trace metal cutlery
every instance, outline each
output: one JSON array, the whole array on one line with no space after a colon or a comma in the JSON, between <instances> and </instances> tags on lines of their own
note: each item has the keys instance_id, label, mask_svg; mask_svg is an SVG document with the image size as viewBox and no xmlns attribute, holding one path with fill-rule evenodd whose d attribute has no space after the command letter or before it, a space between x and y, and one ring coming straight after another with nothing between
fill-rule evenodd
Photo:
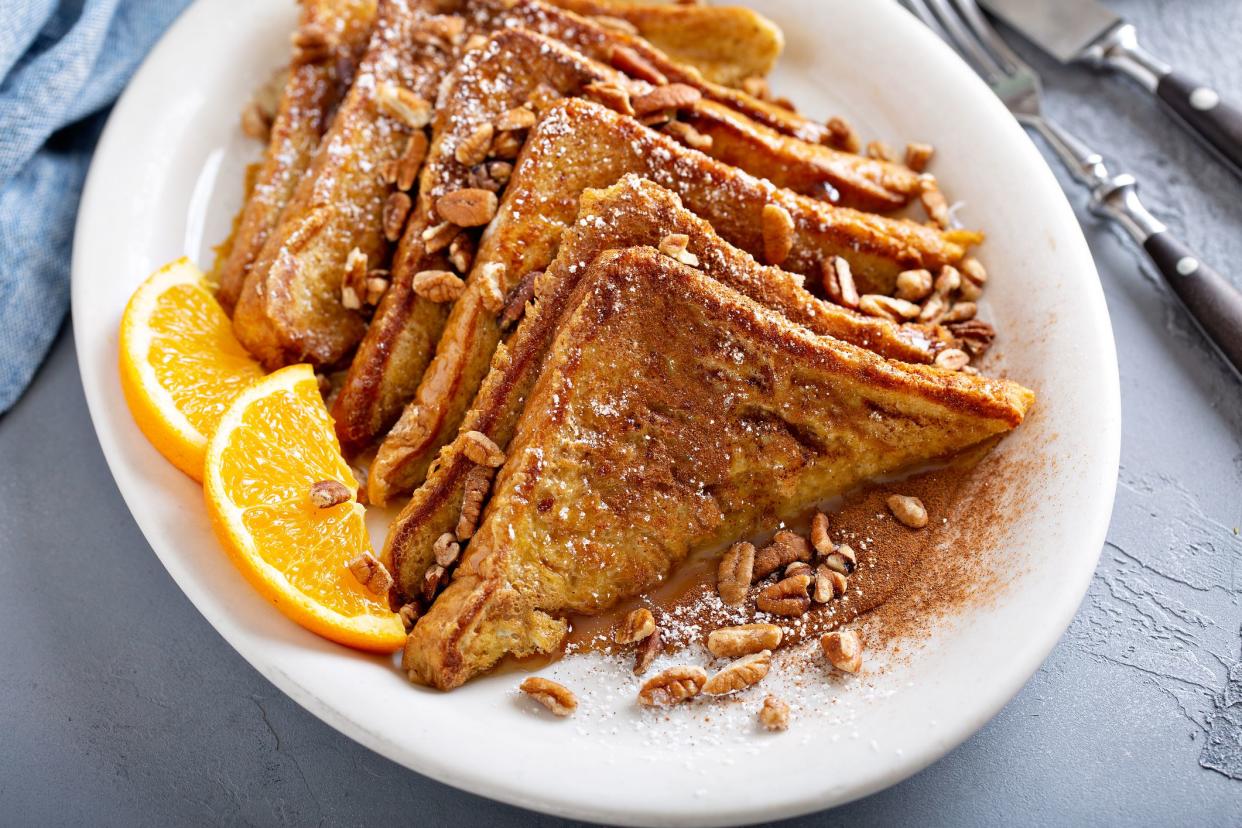
<instances>
[{"instance_id":1,"label":"metal cutlery","mask_svg":"<svg viewBox=\"0 0 1242 828\"><path fill-rule=\"evenodd\" d=\"M1206 337L1242 379L1242 294L1177 238L1140 202L1136 180L1130 174L1111 172L1102 156L1062 127L1043 115L1041 108L1041 84L1038 75L1007 46L984 17L975 0L901 0L905 6L968 61L1020 123L1043 138L1074 177L1089 188L1092 211L1117 223L1139 244Z\"/></svg>"},{"instance_id":2,"label":"metal cutlery","mask_svg":"<svg viewBox=\"0 0 1242 828\"><path fill-rule=\"evenodd\" d=\"M1154 56L1140 45L1135 28L1095 0L979 0L983 6L1061 62L1079 61L1100 69L1115 70L1129 76L1165 104L1181 121L1219 153L1238 175L1242 175L1242 109L1222 101L1220 95L1209 86L1197 82Z\"/></svg>"}]
</instances>

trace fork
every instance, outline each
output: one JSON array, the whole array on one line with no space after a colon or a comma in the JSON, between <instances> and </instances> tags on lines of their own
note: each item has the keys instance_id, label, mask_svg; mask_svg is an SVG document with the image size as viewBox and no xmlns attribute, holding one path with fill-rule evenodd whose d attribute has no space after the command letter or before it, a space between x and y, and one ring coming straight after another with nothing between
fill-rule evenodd
<instances>
[{"instance_id":1,"label":"fork","mask_svg":"<svg viewBox=\"0 0 1242 828\"><path fill-rule=\"evenodd\" d=\"M1102 156L1041 112L1041 81L1037 73L1011 50L984 17L975 0L901 0L905 7L950 45L969 63L1022 125L1042 137L1074 177L1090 190L1090 210L1120 225L1142 249L1209 342L1242 380L1242 294L1175 236L1140 202L1136 179L1128 173L1112 174Z\"/></svg>"}]
</instances>

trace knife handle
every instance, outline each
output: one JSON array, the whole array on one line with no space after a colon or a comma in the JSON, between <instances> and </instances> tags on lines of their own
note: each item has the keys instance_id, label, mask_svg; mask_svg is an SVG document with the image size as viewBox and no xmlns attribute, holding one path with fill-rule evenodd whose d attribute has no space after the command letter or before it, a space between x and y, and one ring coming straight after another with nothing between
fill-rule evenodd
<instances>
[{"instance_id":1,"label":"knife handle","mask_svg":"<svg viewBox=\"0 0 1242 828\"><path fill-rule=\"evenodd\" d=\"M1235 371L1242 378L1242 294L1216 271L1204 263L1188 247L1165 230L1151 235L1143 242L1143 247L1168 286L1183 304L1198 327Z\"/></svg>"},{"instance_id":2,"label":"knife handle","mask_svg":"<svg viewBox=\"0 0 1242 828\"><path fill-rule=\"evenodd\" d=\"M1180 72L1172 71L1159 78L1155 93L1176 115L1225 158L1238 174L1242 174L1242 110L1222 101L1218 93L1210 87L1196 83Z\"/></svg>"}]
</instances>

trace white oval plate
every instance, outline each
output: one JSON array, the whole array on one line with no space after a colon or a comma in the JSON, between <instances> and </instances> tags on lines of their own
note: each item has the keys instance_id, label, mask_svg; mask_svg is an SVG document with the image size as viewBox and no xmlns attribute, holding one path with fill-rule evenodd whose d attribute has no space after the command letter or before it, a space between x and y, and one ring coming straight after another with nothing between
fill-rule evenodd
<instances>
[{"instance_id":1,"label":"white oval plate","mask_svg":"<svg viewBox=\"0 0 1242 828\"><path fill-rule=\"evenodd\" d=\"M100 442L122 494L153 549L191 601L244 658L297 702L351 738L421 773L470 791L541 811L615 823L703 825L767 820L813 811L868 794L909 776L963 741L998 711L1032 675L1067 626L1090 582L1111 510L1120 447L1118 379L1110 325L1092 261L1072 211L1041 156L996 100L953 54L893 3L767 1L754 3L784 27L789 43L773 85L813 114L844 113L865 136L933 141L938 149L934 168L968 224L988 231L989 312L1003 335L1002 370L1038 391L1037 409L1002 450L1038 460L1037 489L998 540L998 576L1010 585L990 604L965 611L900 664L863 683L812 681L806 704L821 711L798 716L790 732L774 736L756 733L752 719L761 693L705 722L706 706L665 723L634 710L632 678L584 659L566 659L552 669L582 693L580 716L552 722L513 696L513 675L484 678L448 695L413 688L391 664L328 643L290 623L246 585L213 540L199 489L148 446L128 414L117 379L117 329L124 305L133 288L160 264L184 254L207 266L240 201L243 165L258 152L238 131L238 112L254 88L285 58L296 9L286 0L200 0L183 15L149 57L115 109L98 149L81 204L73 261L73 319L83 384Z\"/></svg>"}]
</instances>

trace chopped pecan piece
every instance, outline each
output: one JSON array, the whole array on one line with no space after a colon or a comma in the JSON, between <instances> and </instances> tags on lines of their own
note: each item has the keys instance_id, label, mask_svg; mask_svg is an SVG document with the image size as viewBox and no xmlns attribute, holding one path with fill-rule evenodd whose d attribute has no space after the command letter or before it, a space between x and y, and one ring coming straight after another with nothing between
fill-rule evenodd
<instances>
[{"instance_id":1,"label":"chopped pecan piece","mask_svg":"<svg viewBox=\"0 0 1242 828\"><path fill-rule=\"evenodd\" d=\"M973 319L977 312L977 306L974 302L962 301L953 304L940 318L941 323L947 325L968 321Z\"/></svg>"},{"instance_id":2,"label":"chopped pecan piece","mask_svg":"<svg viewBox=\"0 0 1242 828\"><path fill-rule=\"evenodd\" d=\"M844 575L848 575L856 567L856 553L849 544L841 544L831 553L824 557L824 563L831 569Z\"/></svg>"},{"instance_id":3,"label":"chopped pecan piece","mask_svg":"<svg viewBox=\"0 0 1242 828\"><path fill-rule=\"evenodd\" d=\"M464 283L458 276L448 271L429 270L416 273L412 280L412 286L415 293L420 296L433 302L442 303L455 301L464 290Z\"/></svg>"},{"instance_id":4,"label":"chopped pecan piece","mask_svg":"<svg viewBox=\"0 0 1242 828\"><path fill-rule=\"evenodd\" d=\"M810 600L808 589L812 580L810 575L803 574L789 577L767 587L760 592L756 600L757 610L771 614L792 617L802 616L809 608Z\"/></svg>"},{"instance_id":5,"label":"chopped pecan piece","mask_svg":"<svg viewBox=\"0 0 1242 828\"><path fill-rule=\"evenodd\" d=\"M934 288L936 293L947 298L950 294L959 289L962 279L960 271L951 265L945 264L941 269L934 282Z\"/></svg>"},{"instance_id":6,"label":"chopped pecan piece","mask_svg":"<svg viewBox=\"0 0 1242 828\"><path fill-rule=\"evenodd\" d=\"M824 655L835 668L850 673L857 673L861 669L862 657L862 644L860 638L855 630L831 631L820 638L820 642Z\"/></svg>"},{"instance_id":7,"label":"chopped pecan piece","mask_svg":"<svg viewBox=\"0 0 1242 828\"><path fill-rule=\"evenodd\" d=\"M688 250L689 236L685 234L668 234L659 243L659 252L681 263L691 267L698 267L700 262L697 256Z\"/></svg>"},{"instance_id":8,"label":"chopped pecan piece","mask_svg":"<svg viewBox=\"0 0 1242 828\"><path fill-rule=\"evenodd\" d=\"M389 280L383 274L387 271L380 271L371 271L366 280L365 285L365 303L371 306L375 306L379 304L387 290L389 286Z\"/></svg>"},{"instance_id":9,"label":"chopped pecan piece","mask_svg":"<svg viewBox=\"0 0 1242 828\"><path fill-rule=\"evenodd\" d=\"M773 695L767 695L758 714L760 724L765 729L772 732L784 731L788 729L790 718L790 708L788 703Z\"/></svg>"},{"instance_id":10,"label":"chopped pecan piece","mask_svg":"<svg viewBox=\"0 0 1242 828\"><path fill-rule=\"evenodd\" d=\"M901 299L880 294L867 294L860 297L859 310L871 316L899 322L905 319L913 319L920 314L921 308L914 303Z\"/></svg>"},{"instance_id":11,"label":"chopped pecan piece","mask_svg":"<svg viewBox=\"0 0 1242 828\"><path fill-rule=\"evenodd\" d=\"M660 630L657 626L651 634L640 641L636 653L633 671L635 675L641 675L647 670L662 650L662 638Z\"/></svg>"},{"instance_id":12,"label":"chopped pecan piece","mask_svg":"<svg viewBox=\"0 0 1242 828\"><path fill-rule=\"evenodd\" d=\"M390 194L385 202L382 212L382 224L385 237L389 242L396 242L400 237L408 216L412 207L412 201L409 195L399 190Z\"/></svg>"},{"instance_id":13,"label":"chopped pecan piece","mask_svg":"<svg viewBox=\"0 0 1242 828\"><path fill-rule=\"evenodd\" d=\"M539 676L532 676L525 679L518 688L556 716L565 717L570 715L576 710L578 703L576 697L569 689L558 683Z\"/></svg>"},{"instance_id":14,"label":"chopped pecan piece","mask_svg":"<svg viewBox=\"0 0 1242 828\"><path fill-rule=\"evenodd\" d=\"M505 265L500 262L490 262L483 265L479 274L481 291L480 300L484 307L489 313L498 314L504 309L505 297L501 285L505 272Z\"/></svg>"},{"instance_id":15,"label":"chopped pecan piece","mask_svg":"<svg viewBox=\"0 0 1242 828\"><path fill-rule=\"evenodd\" d=\"M813 600L819 603L826 603L835 597L844 595L848 585L845 575L826 564L820 564L816 571L813 591L812 594Z\"/></svg>"},{"instance_id":16,"label":"chopped pecan piece","mask_svg":"<svg viewBox=\"0 0 1242 828\"><path fill-rule=\"evenodd\" d=\"M464 274L469 272L473 263L476 247L473 237L467 231L462 231L455 236L449 246L449 260L452 265L459 273Z\"/></svg>"},{"instance_id":17,"label":"chopped pecan piece","mask_svg":"<svg viewBox=\"0 0 1242 828\"><path fill-rule=\"evenodd\" d=\"M893 160L893 153L891 149L885 142L877 140L872 140L866 146L866 153L868 157L881 161L890 162Z\"/></svg>"},{"instance_id":18,"label":"chopped pecan piece","mask_svg":"<svg viewBox=\"0 0 1242 828\"><path fill-rule=\"evenodd\" d=\"M430 255L438 252L449 246L460 230L452 222L444 221L439 224L428 227L421 234L425 252Z\"/></svg>"},{"instance_id":19,"label":"chopped pecan piece","mask_svg":"<svg viewBox=\"0 0 1242 828\"><path fill-rule=\"evenodd\" d=\"M635 115L628 90L619 84L599 81L588 84L584 87L584 92L587 97L621 114L631 116Z\"/></svg>"},{"instance_id":20,"label":"chopped pecan piece","mask_svg":"<svg viewBox=\"0 0 1242 828\"><path fill-rule=\"evenodd\" d=\"M742 80L741 87L746 94L761 100L768 100L771 96L769 84L763 76L748 76Z\"/></svg>"},{"instance_id":21,"label":"chopped pecan piece","mask_svg":"<svg viewBox=\"0 0 1242 828\"><path fill-rule=\"evenodd\" d=\"M783 637L782 629L774 624L757 623L721 628L710 632L707 641L707 648L715 657L733 658L766 650L772 650L779 646Z\"/></svg>"},{"instance_id":22,"label":"chopped pecan piece","mask_svg":"<svg viewBox=\"0 0 1242 828\"><path fill-rule=\"evenodd\" d=\"M836 549L829 535L829 517L822 512L817 512L812 519L810 537L811 543L818 555L823 556L830 554Z\"/></svg>"},{"instance_id":23,"label":"chopped pecan piece","mask_svg":"<svg viewBox=\"0 0 1242 828\"><path fill-rule=\"evenodd\" d=\"M920 200L929 219L937 226L942 229L948 228L950 224L950 219L947 200L939 189L935 179L925 176L921 182L920 195Z\"/></svg>"},{"instance_id":24,"label":"chopped pecan piece","mask_svg":"<svg viewBox=\"0 0 1242 828\"><path fill-rule=\"evenodd\" d=\"M264 113L261 105L256 101L252 100L243 108L240 121L243 134L247 137L265 143L269 141L271 122Z\"/></svg>"},{"instance_id":25,"label":"chopped pecan piece","mask_svg":"<svg viewBox=\"0 0 1242 828\"><path fill-rule=\"evenodd\" d=\"M922 501L917 497L895 494L889 496L886 501L888 507L892 513L900 522L908 527L917 529L925 527L928 522L928 513Z\"/></svg>"},{"instance_id":26,"label":"chopped pecan piece","mask_svg":"<svg viewBox=\"0 0 1242 828\"><path fill-rule=\"evenodd\" d=\"M857 134L849 123L836 115L828 119L826 123L828 131L828 144L840 150L852 153L858 153L861 147L861 142Z\"/></svg>"},{"instance_id":27,"label":"chopped pecan piece","mask_svg":"<svg viewBox=\"0 0 1242 828\"><path fill-rule=\"evenodd\" d=\"M498 200L496 194L488 190L480 188L464 188L440 196L436 202L436 210L441 218L459 227L474 227L487 224L495 215L498 208Z\"/></svg>"},{"instance_id":28,"label":"chopped pecan piece","mask_svg":"<svg viewBox=\"0 0 1242 828\"><path fill-rule=\"evenodd\" d=\"M292 36L292 42L294 49L293 61L299 64L319 63L330 57L334 47L334 42L327 31L317 23L312 22L301 26Z\"/></svg>"},{"instance_id":29,"label":"chopped pecan piece","mask_svg":"<svg viewBox=\"0 0 1242 828\"><path fill-rule=\"evenodd\" d=\"M310 500L317 508L324 509L346 502L351 499L352 495L348 487L336 480L321 480L312 484L309 493Z\"/></svg>"},{"instance_id":30,"label":"chopped pecan piece","mask_svg":"<svg viewBox=\"0 0 1242 828\"><path fill-rule=\"evenodd\" d=\"M420 615L418 605L414 603L407 603L400 608L398 613L404 628L407 633L411 631L415 625Z\"/></svg>"},{"instance_id":31,"label":"chopped pecan piece","mask_svg":"<svg viewBox=\"0 0 1242 828\"><path fill-rule=\"evenodd\" d=\"M468 431L463 436L463 445L462 449L467 458L478 465L494 468L503 465L505 459L505 455L498 445L486 435L478 431Z\"/></svg>"},{"instance_id":32,"label":"chopped pecan piece","mask_svg":"<svg viewBox=\"0 0 1242 828\"><path fill-rule=\"evenodd\" d=\"M712 147L714 142L712 136L700 132L691 125L681 121L673 120L665 125L664 132L670 135L690 148L705 152L709 151Z\"/></svg>"},{"instance_id":33,"label":"chopped pecan piece","mask_svg":"<svg viewBox=\"0 0 1242 828\"><path fill-rule=\"evenodd\" d=\"M896 298L912 302L919 302L926 298L933 290L933 279L931 273L925 269L913 269L900 272L897 278L895 295Z\"/></svg>"},{"instance_id":34,"label":"chopped pecan piece","mask_svg":"<svg viewBox=\"0 0 1242 828\"><path fill-rule=\"evenodd\" d=\"M812 569L808 562L796 561L787 565L782 576L786 578L797 575L808 575L812 574Z\"/></svg>"},{"instance_id":35,"label":"chopped pecan piece","mask_svg":"<svg viewBox=\"0 0 1242 828\"><path fill-rule=\"evenodd\" d=\"M747 688L759 682L770 670L772 654L767 649L742 657L726 666L709 678L702 688L703 693L714 696L730 694Z\"/></svg>"},{"instance_id":36,"label":"chopped pecan piece","mask_svg":"<svg viewBox=\"0 0 1242 828\"><path fill-rule=\"evenodd\" d=\"M456 540L463 541L471 538L477 526L492 478L493 469L484 465L476 465L467 473L464 483L464 493L461 511L455 531Z\"/></svg>"},{"instance_id":37,"label":"chopped pecan piece","mask_svg":"<svg viewBox=\"0 0 1242 828\"><path fill-rule=\"evenodd\" d=\"M499 131L508 131L528 129L534 126L537 121L537 117L531 109L523 106L511 109L501 115L495 123L494 128Z\"/></svg>"},{"instance_id":38,"label":"chopped pecan piece","mask_svg":"<svg viewBox=\"0 0 1242 828\"><path fill-rule=\"evenodd\" d=\"M483 162L487 157L495 132L493 125L489 123L485 123L478 126L457 145L454 156L458 162L468 167Z\"/></svg>"},{"instance_id":39,"label":"chopped pecan piece","mask_svg":"<svg viewBox=\"0 0 1242 828\"><path fill-rule=\"evenodd\" d=\"M729 605L737 605L743 602L753 578L756 552L752 544L745 542L734 543L724 554L718 566L717 579L717 590L723 602Z\"/></svg>"},{"instance_id":40,"label":"chopped pecan piece","mask_svg":"<svg viewBox=\"0 0 1242 828\"><path fill-rule=\"evenodd\" d=\"M348 569L358 582L364 586L367 590L377 597L386 598L394 583L392 576L384 565L370 553L365 552L347 563Z\"/></svg>"},{"instance_id":41,"label":"chopped pecan piece","mask_svg":"<svg viewBox=\"0 0 1242 828\"><path fill-rule=\"evenodd\" d=\"M493 141L488 154L498 159L511 160L516 159L523 145L523 140L514 131L506 131L498 134Z\"/></svg>"},{"instance_id":42,"label":"chopped pecan piece","mask_svg":"<svg viewBox=\"0 0 1242 828\"><path fill-rule=\"evenodd\" d=\"M650 610L646 608L639 608L631 611L614 633L614 642L623 645L637 642L650 636L656 629L655 619Z\"/></svg>"},{"instance_id":43,"label":"chopped pecan piece","mask_svg":"<svg viewBox=\"0 0 1242 828\"><path fill-rule=\"evenodd\" d=\"M934 153L934 148L930 144L918 142L911 142L906 145L905 156L905 166L916 172L921 173L925 171Z\"/></svg>"},{"instance_id":44,"label":"chopped pecan piece","mask_svg":"<svg viewBox=\"0 0 1242 828\"><path fill-rule=\"evenodd\" d=\"M761 226L764 252L767 263L778 266L786 260L792 248L794 236L794 222L788 211L779 204L769 203L762 209Z\"/></svg>"},{"instance_id":45,"label":"chopped pecan piece","mask_svg":"<svg viewBox=\"0 0 1242 828\"><path fill-rule=\"evenodd\" d=\"M347 256L342 281L342 303L346 308L354 310L359 309L366 294L366 282L368 270L368 256L355 246Z\"/></svg>"},{"instance_id":46,"label":"chopped pecan piece","mask_svg":"<svg viewBox=\"0 0 1242 828\"><path fill-rule=\"evenodd\" d=\"M395 169L395 182L399 190L406 191L411 189L426 157L429 145L427 134L422 130L417 130L411 134L401 157L397 161Z\"/></svg>"},{"instance_id":47,"label":"chopped pecan piece","mask_svg":"<svg viewBox=\"0 0 1242 828\"><path fill-rule=\"evenodd\" d=\"M796 533L788 530L781 530L775 534L771 542L755 555L752 580L758 581L796 561L811 561L810 547L806 540Z\"/></svg>"},{"instance_id":48,"label":"chopped pecan piece","mask_svg":"<svg viewBox=\"0 0 1242 828\"><path fill-rule=\"evenodd\" d=\"M537 279L542 275L542 271L532 271L524 276L521 280L511 291L505 302L505 306L500 319L501 330L506 330L523 316L527 303L533 298Z\"/></svg>"},{"instance_id":49,"label":"chopped pecan piece","mask_svg":"<svg viewBox=\"0 0 1242 828\"><path fill-rule=\"evenodd\" d=\"M432 113L432 105L409 90L390 83L386 82L378 85L375 90L375 100L383 113L400 121L412 129L421 129L427 126L431 119Z\"/></svg>"},{"instance_id":50,"label":"chopped pecan piece","mask_svg":"<svg viewBox=\"0 0 1242 828\"><path fill-rule=\"evenodd\" d=\"M702 668L695 666L675 666L662 671L646 681L639 690L638 703L645 706L668 707L696 696L707 681L707 674Z\"/></svg>"},{"instance_id":51,"label":"chopped pecan piece","mask_svg":"<svg viewBox=\"0 0 1242 828\"><path fill-rule=\"evenodd\" d=\"M445 575L446 569L438 564L434 564L425 571L423 580L422 591L423 598L427 602L431 602L434 598Z\"/></svg>"},{"instance_id":52,"label":"chopped pecan piece","mask_svg":"<svg viewBox=\"0 0 1242 828\"><path fill-rule=\"evenodd\" d=\"M460 553L460 546L454 534L445 532L435 542L433 546L433 553L437 564L446 568L455 563Z\"/></svg>"}]
</instances>

